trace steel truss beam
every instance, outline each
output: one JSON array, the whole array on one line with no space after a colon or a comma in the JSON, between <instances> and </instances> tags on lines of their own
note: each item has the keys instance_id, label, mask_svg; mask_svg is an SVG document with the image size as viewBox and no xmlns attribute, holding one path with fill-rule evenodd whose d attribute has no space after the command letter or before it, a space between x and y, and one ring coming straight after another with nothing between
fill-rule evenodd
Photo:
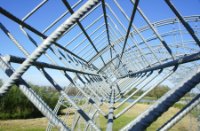
<instances>
[{"instance_id":1,"label":"steel truss beam","mask_svg":"<svg viewBox=\"0 0 200 131\"><path fill-rule=\"evenodd\" d=\"M196 96L194 97L196 98L194 98L183 108L170 119L165 123L157 130L161 131L165 131L168 130L184 117L186 115L195 107L198 105L199 105L200 101L200 94Z\"/></svg>"},{"instance_id":2,"label":"steel truss beam","mask_svg":"<svg viewBox=\"0 0 200 131\"><path fill-rule=\"evenodd\" d=\"M48 68L58 70L66 71L76 73L89 75L98 76L100 75L91 72L90 74L90 72L86 72L78 70L73 69L60 66L49 64L44 62L40 62L36 61L38 62L33 62L32 65L40 68ZM8 56L4 56L7 61L10 62L21 64L26 60L26 58L16 57L17 56L6 55Z\"/></svg>"},{"instance_id":3,"label":"steel truss beam","mask_svg":"<svg viewBox=\"0 0 200 131\"><path fill-rule=\"evenodd\" d=\"M200 70L198 67L198 70L193 73L187 80L183 81L180 85L175 88L171 89L168 93L161 98L153 105L146 111L136 119L121 129L124 130L144 130L153 122L160 116L165 112L182 97L187 93L199 83L200 83Z\"/></svg>"},{"instance_id":4,"label":"steel truss beam","mask_svg":"<svg viewBox=\"0 0 200 131\"><path fill-rule=\"evenodd\" d=\"M119 78L132 77L137 74L150 72L151 71L162 69L173 66L178 66L178 65L190 62L195 61L200 59L200 52L186 56L184 56L175 60L170 61L160 65L149 68L133 73L131 73L121 77Z\"/></svg>"},{"instance_id":5,"label":"steel truss beam","mask_svg":"<svg viewBox=\"0 0 200 131\"><path fill-rule=\"evenodd\" d=\"M18 81L18 84L19 88L28 99L36 106L38 110L42 112L49 120L51 122L62 130L71 130L56 116L55 116L51 109L46 104L30 87L21 77ZM15 70L5 61L0 57L0 61L1 65L0 63L1 68L5 71L6 75L10 77L14 72Z\"/></svg>"},{"instance_id":6,"label":"steel truss beam","mask_svg":"<svg viewBox=\"0 0 200 131\"><path fill-rule=\"evenodd\" d=\"M199 15L186 17L182 16L170 0L165 0L165 2L177 18L162 20L155 22L151 22L152 19L147 17L144 12L139 6L139 0L130 0L131 7L125 7L121 1L117 0L110 1L102 0L91 0L83 2L82 0L72 1L62 0L61 3L67 9L51 23L46 22L47 26L43 29L38 29L30 24L33 15L38 12L51 1L43 0L21 19L17 18L18 14L12 14L2 7L0 7L0 13L14 23L19 25L20 33L34 46L31 55L25 47L26 41L23 43L16 37L7 28L9 22L4 24L0 22L0 28L5 36L9 38L24 56L14 52L10 54L0 54L0 66L9 78L0 89L0 96L3 96L15 83L22 92L49 121L46 130L51 131L54 126L62 130L75 130L78 128L82 130L101 130L101 125L97 122L100 115L106 119L107 123L106 130L110 131L114 130L114 124L115 120L122 116L139 102L150 92L158 86L163 84L168 81L175 83L180 83L184 76L191 74L191 69L199 69L179 85L173 88L159 99L149 108L120 130L144 130L173 105L200 82L200 68L199 64L200 56L199 25L200 19ZM30 87L30 85L23 79L23 74L27 72L30 67L35 67L42 75L59 93L59 99L53 111ZM194 108L200 102L198 93L189 103L157 130L168 130ZM62 105L74 113L73 118L73 123L70 124L57 114ZM63 88L49 72L54 70L59 72L62 78L64 76L65 87ZM125 107L123 105L140 91L144 92ZM137 21L133 22L136 17L146 24L139 28ZM70 96L70 89L76 88L76 92L74 96ZM105 108L110 109L107 111L100 106L105 103ZM19 67L12 66L13 63L17 63ZM47 58L48 62L43 62ZM39 44L37 37L41 42Z\"/></svg>"}]
</instances>

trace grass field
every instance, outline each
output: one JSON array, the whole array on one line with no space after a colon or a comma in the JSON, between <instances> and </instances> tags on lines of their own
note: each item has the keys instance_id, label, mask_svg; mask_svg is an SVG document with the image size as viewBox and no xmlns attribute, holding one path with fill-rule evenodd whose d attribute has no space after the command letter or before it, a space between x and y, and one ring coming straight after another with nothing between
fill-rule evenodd
<instances>
[{"instance_id":1,"label":"grass field","mask_svg":"<svg viewBox=\"0 0 200 131\"><path fill-rule=\"evenodd\" d=\"M46 118L38 118L36 119L14 120L0 120L0 131L42 131L46 129L46 126L48 122ZM132 120L150 106L146 104L137 104L137 105L127 112L121 117L116 120L115 120L113 128L114 131L116 131L123 127L124 126L129 122ZM195 118L191 115L187 115L187 116L174 126L171 130L174 131L197 131L197 123L196 118ZM168 112L167 112L160 118L150 126L147 130L150 131L154 131L160 126L167 120L180 109L172 107ZM106 125L107 121L102 117L99 118L101 129L104 130L106 129ZM67 119L69 123L72 123L72 119L74 116L73 114ZM129 104L127 102L126 104L115 112L115 113L119 112L123 108ZM103 105L102 108L105 111L107 105Z\"/></svg>"}]
</instances>

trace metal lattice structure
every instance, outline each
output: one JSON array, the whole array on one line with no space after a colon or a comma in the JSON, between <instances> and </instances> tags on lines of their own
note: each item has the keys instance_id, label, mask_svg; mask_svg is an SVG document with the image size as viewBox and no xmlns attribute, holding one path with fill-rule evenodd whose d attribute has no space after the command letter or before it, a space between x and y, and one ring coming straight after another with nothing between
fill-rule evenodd
<instances>
[{"instance_id":1,"label":"metal lattice structure","mask_svg":"<svg viewBox=\"0 0 200 131\"><path fill-rule=\"evenodd\" d=\"M120 130L144 130L186 94L193 89L197 88L200 81L200 42L199 38L200 34L200 15L194 14L183 17L172 1L168 0L163 1L168 9L175 16L168 19L151 22L141 8L139 0L123 1L114 0L108 1L101 0L75 1L60 0L52 9L52 1L44 0L32 6L32 10L27 12L24 8L23 17L19 16L2 6L0 9L1 15L0 26L1 30L0 39L9 39L9 43L1 44L1 48L9 48L10 45L15 46L15 50L8 52L1 52L0 63L0 67L9 78L0 89L0 95L2 96L8 92L12 85L16 84L23 93L44 115L49 121L46 130L50 131L55 127L61 130L100 130L99 116L103 116L108 121L106 130L111 131L113 127L113 122L125 113L132 108L157 86L165 82L171 82L176 86L159 99L149 108ZM38 71L38 78L43 77L59 92L60 97L54 110L51 109L30 86L26 81L25 74L31 74L32 67ZM165 130L169 129L195 107L200 103L200 95L197 94L187 105L157 130ZM141 90L145 92L118 113L114 112L119 108ZM59 108L67 104L71 105L66 108L66 114L64 118L57 115ZM39 16L51 15L50 11L59 8L63 8L55 12L57 14L50 20L43 18L39 18ZM72 98L68 93L73 87L79 91ZM106 103L108 111L102 110L101 105ZM58 79L63 79L67 82L63 85L59 83ZM76 113L73 118L68 117L70 112ZM134 23L136 20L141 21L140 27ZM123 2L127 2L124 7ZM13 27L8 25L13 23ZM18 50L20 53L15 54Z\"/></svg>"}]
</instances>

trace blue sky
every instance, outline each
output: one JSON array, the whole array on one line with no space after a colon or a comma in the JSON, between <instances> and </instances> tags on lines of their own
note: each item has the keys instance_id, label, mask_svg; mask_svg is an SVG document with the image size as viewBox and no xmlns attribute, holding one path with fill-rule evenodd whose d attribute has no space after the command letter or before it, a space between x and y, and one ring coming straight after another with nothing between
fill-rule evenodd
<instances>
[{"instance_id":1,"label":"blue sky","mask_svg":"<svg viewBox=\"0 0 200 131\"><path fill-rule=\"evenodd\" d=\"M66 9L60 0L49 0L39 11L29 18L26 22L34 27L40 31L42 31L61 14L66 11ZM143 10L145 14L150 20L152 22L158 21L163 19L174 18L175 16L163 0L140 0L139 6ZM21 19L38 4L42 1L40 0L0 0L0 6L12 13L16 16ZM0 22L4 24L24 47L28 50L29 53L34 52L35 48L32 44L23 34L20 30L18 25L4 16L0 14ZM200 15L200 0L172 0L172 2L183 16L196 15ZM1 55L10 54L19 56L24 57L24 56L5 35L1 30L0 33L0 39L1 43L0 47L0 51ZM29 72L25 73L25 77L27 80L38 84L46 85L49 83L42 77L38 77L38 72L34 69L30 68ZM82 23L85 27L91 23L94 19L99 17L102 13L101 5L95 12L91 14L87 20L83 20ZM58 41L63 45L68 42L77 34L82 31L77 27L66 35L68 36L63 38ZM131 15L132 5L129 0L118 0L118 1L129 16ZM138 28L147 24L142 20L140 15L137 13L135 18L134 23ZM57 71L54 74L56 80L63 85L66 83L63 77L61 77ZM68 17L70 16L68 15L63 19L54 27L45 34L48 35ZM75 44L67 47L72 50L77 43L86 37L82 36L74 42ZM118 10L115 4L113 4L112 0L105 0L112 7L114 11ZM29 32L39 45L41 43L41 39L35 35L33 33ZM126 20L122 15L123 14L118 14L120 18L125 24L127 29L128 23ZM3 72L0 70L0 78L4 79L6 78ZM77 2L73 0L69 0L70 6ZM108 60L111 58L108 54L103 57ZM94 27L87 31L90 33L96 28ZM41 57L40 60L47 61L46 57ZM81 5L85 3L84 1L74 10L77 10ZM84 44L88 44L87 40L81 47L83 48L85 46ZM18 65L14 65L14 67L18 67ZM96 36L91 36L93 39ZM74 53L78 52L79 48ZM99 33L104 29L102 28ZM98 22L97 25L101 25ZM103 19L100 21L103 22ZM94 53L90 56L94 55Z\"/></svg>"}]
</instances>

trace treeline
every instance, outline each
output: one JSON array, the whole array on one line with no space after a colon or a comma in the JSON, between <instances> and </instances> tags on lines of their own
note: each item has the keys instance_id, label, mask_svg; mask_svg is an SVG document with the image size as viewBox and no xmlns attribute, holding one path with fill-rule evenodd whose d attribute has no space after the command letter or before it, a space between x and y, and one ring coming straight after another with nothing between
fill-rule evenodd
<instances>
[{"instance_id":1,"label":"treeline","mask_svg":"<svg viewBox=\"0 0 200 131\"><path fill-rule=\"evenodd\" d=\"M14 85L11 88L5 95L0 97L0 119L14 119L27 118L31 118L42 117L43 115L38 110L26 97L19 89L18 87ZM43 86L43 87L31 84L30 84L32 89L51 107L53 109L55 106L59 97L58 92L53 89L54 88L46 87ZM0 79L0 86L2 85L2 81ZM61 113L59 110L59 114Z\"/></svg>"},{"instance_id":2,"label":"treeline","mask_svg":"<svg viewBox=\"0 0 200 131\"><path fill-rule=\"evenodd\" d=\"M149 97L157 99L164 95L164 94L170 90L171 89L167 86L163 85L159 86L156 87L145 96L148 97ZM145 91L141 90L139 91L137 91L139 92L135 94L135 96L139 96L143 94ZM137 89L135 87L132 91L127 94L128 95L129 95Z\"/></svg>"}]
</instances>

